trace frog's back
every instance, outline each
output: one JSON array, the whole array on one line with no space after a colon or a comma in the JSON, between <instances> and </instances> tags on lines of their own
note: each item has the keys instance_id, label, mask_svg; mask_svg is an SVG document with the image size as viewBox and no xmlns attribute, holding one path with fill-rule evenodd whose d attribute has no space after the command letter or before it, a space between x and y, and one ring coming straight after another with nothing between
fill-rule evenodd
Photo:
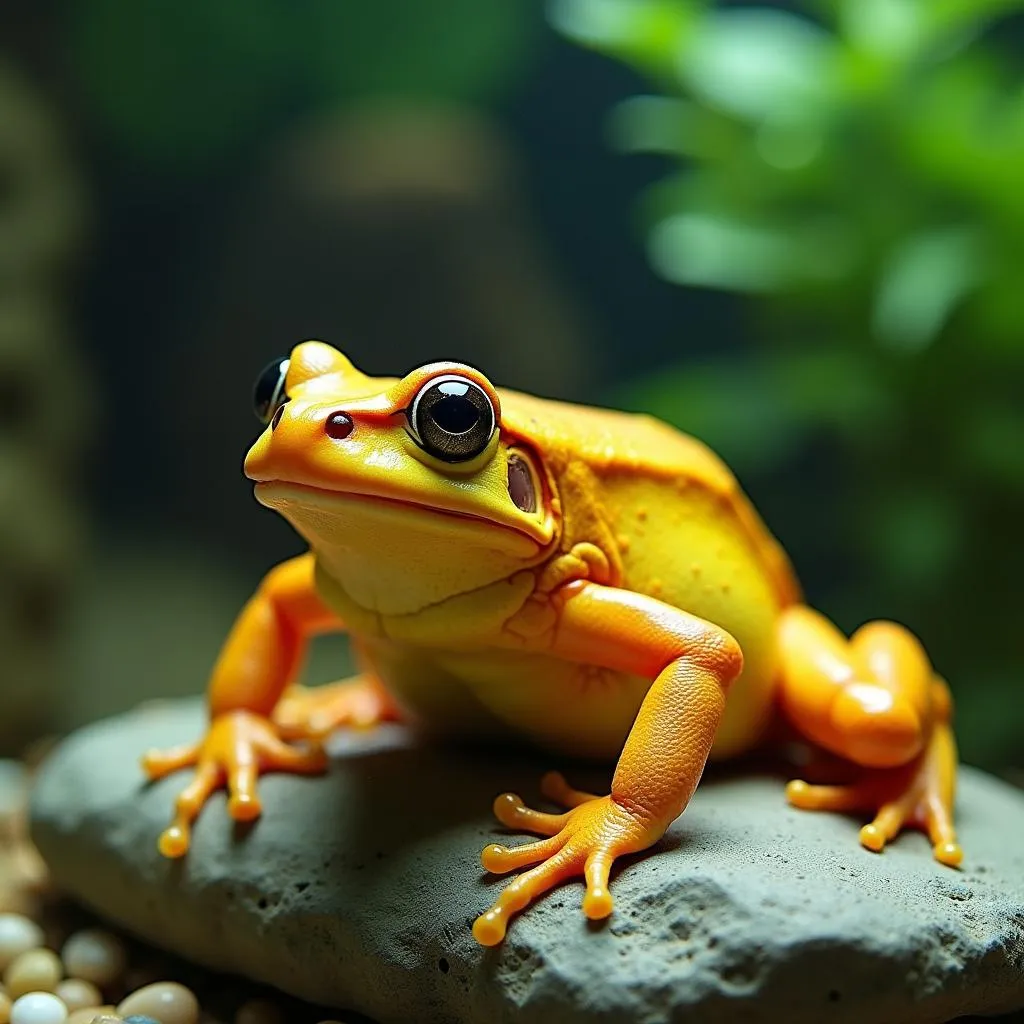
<instances>
[{"instance_id":1,"label":"frog's back","mask_svg":"<svg viewBox=\"0 0 1024 1024\"><path fill-rule=\"evenodd\" d=\"M704 444L651 417L552 402L511 394L502 414L505 427L540 447L571 516L587 519L586 532L601 524L605 549L611 549L618 586L662 600L723 627L735 637L744 652L745 670L732 688L726 715L716 743L715 756L727 756L750 747L769 720L777 671L776 626L780 610L799 599L799 587L788 559L723 462ZM598 540L586 535L574 539Z\"/></svg>"},{"instance_id":2,"label":"frog's back","mask_svg":"<svg viewBox=\"0 0 1024 1024\"><path fill-rule=\"evenodd\" d=\"M603 493L597 497L608 516L618 520L624 511L645 520L655 508L672 506L677 518L687 506L694 514L702 509L720 527L731 524L745 539L749 554L769 580L780 605L792 604L800 598L800 587L786 555L740 487L733 473L705 444L651 416L559 402L510 391L502 391L503 423L510 432L538 445L556 477L564 479L573 462L583 463L601 484Z\"/></svg>"}]
</instances>

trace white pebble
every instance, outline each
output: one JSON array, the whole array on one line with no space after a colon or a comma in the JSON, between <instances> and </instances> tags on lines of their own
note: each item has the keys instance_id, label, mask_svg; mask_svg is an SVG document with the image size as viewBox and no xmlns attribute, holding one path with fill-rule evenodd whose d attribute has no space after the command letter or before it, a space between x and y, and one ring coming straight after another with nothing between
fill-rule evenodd
<instances>
[{"instance_id":1,"label":"white pebble","mask_svg":"<svg viewBox=\"0 0 1024 1024\"><path fill-rule=\"evenodd\" d=\"M68 1013L64 1003L52 993L36 992L24 995L16 1000L11 1009L10 1024L63 1024L67 1019Z\"/></svg>"},{"instance_id":2,"label":"white pebble","mask_svg":"<svg viewBox=\"0 0 1024 1024\"><path fill-rule=\"evenodd\" d=\"M68 938L61 951L61 958L68 976L88 981L101 988L105 988L120 979L126 967L127 959L124 945L117 937L108 932L98 929L86 929L75 933Z\"/></svg>"},{"instance_id":3,"label":"white pebble","mask_svg":"<svg viewBox=\"0 0 1024 1024\"><path fill-rule=\"evenodd\" d=\"M102 994L97 986L91 982L78 978L69 978L58 983L54 992L65 1004L69 1012L88 1007L96 1007L103 1003Z\"/></svg>"},{"instance_id":4,"label":"white pebble","mask_svg":"<svg viewBox=\"0 0 1024 1024\"><path fill-rule=\"evenodd\" d=\"M1 913L0 918L0 972L4 971L10 962L23 952L44 945L44 933L37 924L25 916L14 913Z\"/></svg>"},{"instance_id":5,"label":"white pebble","mask_svg":"<svg viewBox=\"0 0 1024 1024\"><path fill-rule=\"evenodd\" d=\"M59 957L51 950L44 948L34 948L21 954L9 964L3 975L3 980L7 993L13 1000L27 994L41 992L52 993L63 976L63 970Z\"/></svg>"}]
</instances>

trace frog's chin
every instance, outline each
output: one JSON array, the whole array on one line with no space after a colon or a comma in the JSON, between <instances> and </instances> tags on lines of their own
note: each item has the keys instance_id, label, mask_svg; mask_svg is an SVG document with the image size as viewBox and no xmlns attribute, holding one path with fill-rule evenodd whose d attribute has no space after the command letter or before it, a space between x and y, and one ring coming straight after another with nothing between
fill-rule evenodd
<instances>
[{"instance_id":1,"label":"frog's chin","mask_svg":"<svg viewBox=\"0 0 1024 1024\"><path fill-rule=\"evenodd\" d=\"M541 554L549 538L542 527L530 531L517 525L458 510L442 508L399 497L322 488L302 483L279 481L260 481L255 484L254 495L260 503L279 512L315 547L362 548L368 553L378 554L387 547L404 547L411 538L418 538L417 543L443 543L449 555L458 548L491 550L520 561L529 562Z\"/></svg>"},{"instance_id":2,"label":"frog's chin","mask_svg":"<svg viewBox=\"0 0 1024 1024\"><path fill-rule=\"evenodd\" d=\"M257 500L282 514L303 537L316 555L318 566L353 604L382 616L407 616L511 577L543 559L546 550L526 534L487 520L372 495L322 491L310 486L264 482L256 485Z\"/></svg>"}]
</instances>

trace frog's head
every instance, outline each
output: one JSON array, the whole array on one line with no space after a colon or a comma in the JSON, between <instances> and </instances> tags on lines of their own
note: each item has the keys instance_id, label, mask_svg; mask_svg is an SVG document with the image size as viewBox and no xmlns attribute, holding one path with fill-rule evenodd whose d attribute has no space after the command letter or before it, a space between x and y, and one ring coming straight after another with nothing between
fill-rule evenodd
<instances>
[{"instance_id":1,"label":"frog's head","mask_svg":"<svg viewBox=\"0 0 1024 1024\"><path fill-rule=\"evenodd\" d=\"M503 432L498 392L478 370L458 363L435 363L418 368L401 379L367 377L336 349L310 340L267 367L255 384L256 412L267 427L246 456L245 473L256 482L256 499L283 514L308 541L329 573L361 605L386 613L408 612L506 577L539 560L557 533L551 484L537 453Z\"/></svg>"}]
</instances>

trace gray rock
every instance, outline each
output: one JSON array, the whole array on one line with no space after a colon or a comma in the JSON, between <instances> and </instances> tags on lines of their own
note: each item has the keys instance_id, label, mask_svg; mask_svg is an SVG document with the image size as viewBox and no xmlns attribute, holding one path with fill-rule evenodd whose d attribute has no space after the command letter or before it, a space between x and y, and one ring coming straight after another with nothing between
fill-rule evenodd
<instances>
[{"instance_id":1,"label":"gray rock","mask_svg":"<svg viewBox=\"0 0 1024 1024\"><path fill-rule=\"evenodd\" d=\"M853 818L796 812L784 805L781 779L765 776L710 777L653 856L631 859L612 881L617 910L605 925L587 924L580 910L582 884L566 884L514 921L505 945L488 951L474 944L468 928L502 883L478 868L478 851L501 834L488 813L494 794L510 787L533 799L542 765L515 754L418 747L397 727L341 738L331 772L323 778L267 777L262 783L265 818L247 830L229 824L222 794L202 814L189 858L176 864L161 859L154 846L185 775L146 787L136 766L142 750L192 739L201 727L201 707L189 701L106 721L71 736L46 764L33 797L33 834L59 883L104 915L151 941L211 967L249 976L310 1000L361 1011L387 1024L445 1022L715 1022L941 1022L963 1014L1004 1012L1024 1005L1024 796L973 769L963 771L959 820L968 863L959 873L934 863L924 836L908 834L880 856L861 850Z\"/></svg>"}]
</instances>

